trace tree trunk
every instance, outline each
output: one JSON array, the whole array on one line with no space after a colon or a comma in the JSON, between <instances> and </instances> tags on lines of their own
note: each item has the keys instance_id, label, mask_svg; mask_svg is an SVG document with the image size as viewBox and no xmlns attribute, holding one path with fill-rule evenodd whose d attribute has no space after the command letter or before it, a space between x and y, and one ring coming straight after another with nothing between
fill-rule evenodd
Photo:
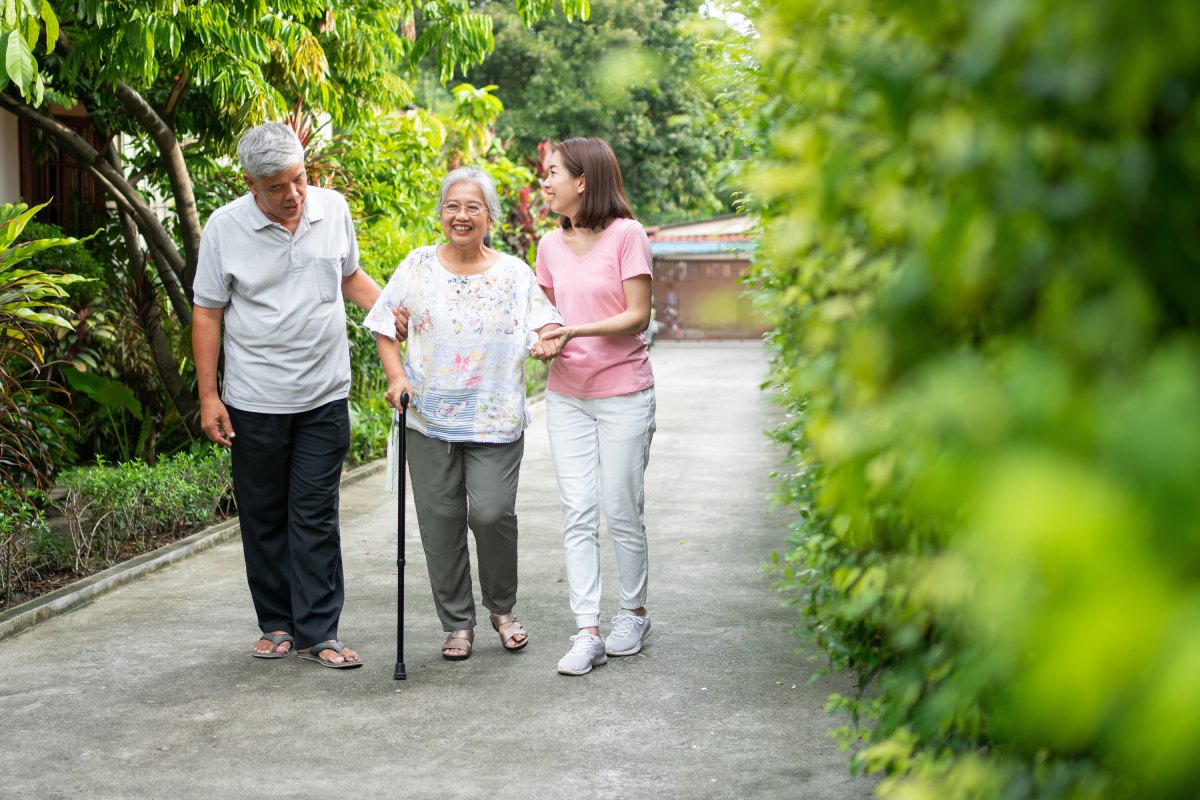
<instances>
[{"instance_id":1,"label":"tree trunk","mask_svg":"<svg viewBox=\"0 0 1200 800\"><path fill-rule=\"evenodd\" d=\"M196 394L181 376L168 338L162 326L162 319L157 292L146 271L145 259L141 255L137 228L132 218L124 212L119 212L122 232L130 258L130 271L135 294L134 300L137 315L153 357L161 381L190 436L194 439L204 438L200 426L200 411Z\"/></svg>"},{"instance_id":2,"label":"tree trunk","mask_svg":"<svg viewBox=\"0 0 1200 800\"><path fill-rule=\"evenodd\" d=\"M125 177L116 159L110 160L67 127L7 92L0 92L0 106L24 118L54 138L62 149L70 155L93 176L117 205L124 238L131 262L142 264L137 296L131 298L162 384L186 428L193 437L200 437L198 400L180 375L179 366L164 328L155 285L144 277L144 262L138 234L144 239L159 278L167 293L174 313L183 326L191 325L191 305L178 276L185 273L185 262L163 224L149 207L140 193Z\"/></svg>"},{"instance_id":3,"label":"tree trunk","mask_svg":"<svg viewBox=\"0 0 1200 800\"><path fill-rule=\"evenodd\" d=\"M198 259L201 229L191 181L180 145L172 129L138 92L119 80L116 84L116 95L125 107L151 137L159 149L163 165L171 185L179 227L178 233L183 245L184 266L177 276L190 303L192 298L191 291Z\"/></svg>"}]
</instances>

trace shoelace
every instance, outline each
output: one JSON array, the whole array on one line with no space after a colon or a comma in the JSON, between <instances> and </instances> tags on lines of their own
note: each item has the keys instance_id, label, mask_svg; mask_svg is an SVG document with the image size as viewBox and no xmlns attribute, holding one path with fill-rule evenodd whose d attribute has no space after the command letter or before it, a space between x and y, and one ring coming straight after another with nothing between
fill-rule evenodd
<instances>
[{"instance_id":1,"label":"shoelace","mask_svg":"<svg viewBox=\"0 0 1200 800\"><path fill-rule=\"evenodd\" d=\"M629 615L619 615L612 618L613 627L613 634L622 637L632 634L634 628L636 623L634 617Z\"/></svg>"},{"instance_id":2,"label":"shoelace","mask_svg":"<svg viewBox=\"0 0 1200 800\"><path fill-rule=\"evenodd\" d=\"M589 651L592 649L592 637L584 632L570 637L573 644L571 653Z\"/></svg>"}]
</instances>

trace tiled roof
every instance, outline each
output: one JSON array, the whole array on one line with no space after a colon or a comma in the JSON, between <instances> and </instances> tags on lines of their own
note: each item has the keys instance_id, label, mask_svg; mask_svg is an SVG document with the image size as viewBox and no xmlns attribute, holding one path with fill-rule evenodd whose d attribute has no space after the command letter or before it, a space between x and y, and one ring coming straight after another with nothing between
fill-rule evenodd
<instances>
[{"instance_id":1,"label":"tiled roof","mask_svg":"<svg viewBox=\"0 0 1200 800\"><path fill-rule=\"evenodd\" d=\"M668 241L683 242L710 242L731 241L738 242L751 241L750 231L756 223L756 219L742 215L728 215L710 219L670 224L646 229L651 242L664 242Z\"/></svg>"},{"instance_id":2,"label":"tiled roof","mask_svg":"<svg viewBox=\"0 0 1200 800\"><path fill-rule=\"evenodd\" d=\"M752 237L746 234L697 235L672 235L666 232L647 233L651 242L716 242L727 241L734 242L751 241Z\"/></svg>"}]
</instances>

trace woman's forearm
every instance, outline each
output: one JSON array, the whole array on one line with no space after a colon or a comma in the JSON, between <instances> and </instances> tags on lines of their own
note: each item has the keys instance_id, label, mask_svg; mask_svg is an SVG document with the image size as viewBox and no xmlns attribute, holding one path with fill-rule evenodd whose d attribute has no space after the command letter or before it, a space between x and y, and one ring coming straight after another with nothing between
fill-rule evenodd
<instances>
[{"instance_id":1,"label":"woman's forearm","mask_svg":"<svg viewBox=\"0 0 1200 800\"><path fill-rule=\"evenodd\" d=\"M404 377L404 372L399 341L377 333L375 339L382 366L389 383Z\"/></svg>"},{"instance_id":2,"label":"woman's forearm","mask_svg":"<svg viewBox=\"0 0 1200 800\"><path fill-rule=\"evenodd\" d=\"M648 326L651 314L651 282L648 275L624 280L622 286L626 302L626 310L602 320L568 327L568 338L636 334L644 332Z\"/></svg>"}]
</instances>

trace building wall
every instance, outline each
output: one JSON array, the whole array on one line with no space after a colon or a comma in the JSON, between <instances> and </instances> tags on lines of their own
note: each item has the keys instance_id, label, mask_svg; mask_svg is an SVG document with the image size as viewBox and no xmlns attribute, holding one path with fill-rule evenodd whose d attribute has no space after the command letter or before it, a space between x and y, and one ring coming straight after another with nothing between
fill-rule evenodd
<instances>
[{"instance_id":1,"label":"building wall","mask_svg":"<svg viewBox=\"0 0 1200 800\"><path fill-rule=\"evenodd\" d=\"M0 203L15 203L20 197L20 166L21 160L18 119L7 111L0 111Z\"/></svg>"},{"instance_id":2,"label":"building wall","mask_svg":"<svg viewBox=\"0 0 1200 800\"><path fill-rule=\"evenodd\" d=\"M659 328L659 337L665 339L758 339L769 327L755 312L744 287L738 281L750 263L742 259L700 260L661 258L654 259L654 290L652 305Z\"/></svg>"}]
</instances>

